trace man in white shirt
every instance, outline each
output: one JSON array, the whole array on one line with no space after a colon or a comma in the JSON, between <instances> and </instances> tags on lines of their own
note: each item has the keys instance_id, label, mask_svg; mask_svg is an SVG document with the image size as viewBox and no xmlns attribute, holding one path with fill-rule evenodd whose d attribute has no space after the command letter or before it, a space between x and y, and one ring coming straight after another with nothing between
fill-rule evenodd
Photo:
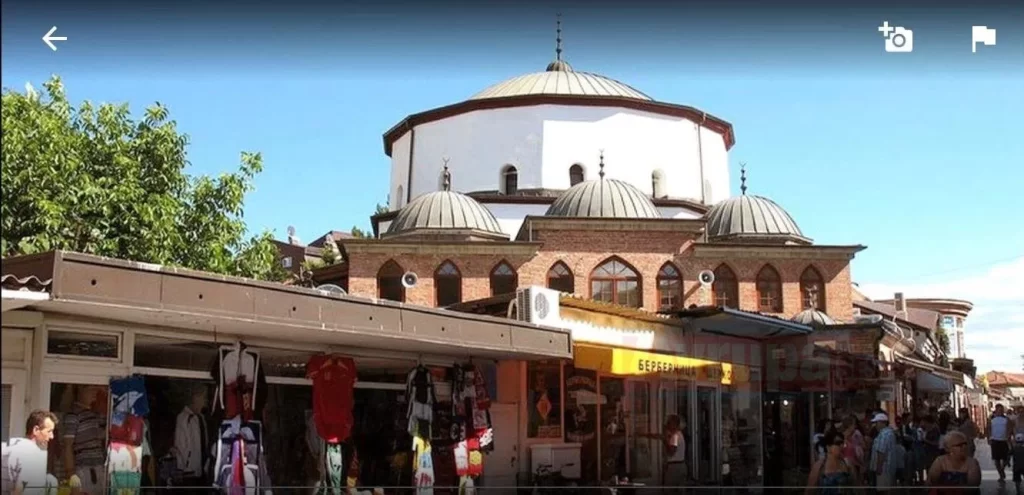
<instances>
[{"instance_id":1,"label":"man in white shirt","mask_svg":"<svg viewBox=\"0 0 1024 495\"><path fill-rule=\"evenodd\" d=\"M667 421L665 431L665 446L666 458L664 476L665 484L670 490L679 488L685 485L689 477L688 468L686 461L686 451L687 447L683 431L686 425L684 420L677 415L671 415Z\"/></svg>"},{"instance_id":2,"label":"man in white shirt","mask_svg":"<svg viewBox=\"0 0 1024 495\"><path fill-rule=\"evenodd\" d=\"M35 410L30 413L26 423L26 437L12 439L3 446L3 469L4 491L18 495L39 494L46 493L48 487L52 487L52 479L47 474L47 445L54 436L57 418L53 413L45 410Z\"/></svg>"},{"instance_id":3,"label":"man in white shirt","mask_svg":"<svg viewBox=\"0 0 1024 495\"><path fill-rule=\"evenodd\" d=\"M1005 481L1005 469L1008 464L1010 451L1009 446L1010 433L1012 424L1010 420L1005 415L1003 404L997 404L992 417L989 422L988 431L988 437L991 448L991 455L999 476L999 481Z\"/></svg>"}]
</instances>

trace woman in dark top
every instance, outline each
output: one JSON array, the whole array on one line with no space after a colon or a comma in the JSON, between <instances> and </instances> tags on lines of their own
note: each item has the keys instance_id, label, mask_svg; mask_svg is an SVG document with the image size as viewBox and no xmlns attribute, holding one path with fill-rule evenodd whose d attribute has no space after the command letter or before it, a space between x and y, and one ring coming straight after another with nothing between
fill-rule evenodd
<instances>
[{"instance_id":1,"label":"woman in dark top","mask_svg":"<svg viewBox=\"0 0 1024 495\"><path fill-rule=\"evenodd\" d=\"M959 431L953 430L946 435L945 446L948 453L937 458L930 467L928 474L928 485L933 487L930 493L934 494L955 495L976 492L981 483L981 472L979 463L976 459L968 455L968 441L965 435Z\"/></svg>"},{"instance_id":2,"label":"woman in dark top","mask_svg":"<svg viewBox=\"0 0 1024 495\"><path fill-rule=\"evenodd\" d=\"M817 493L838 494L847 492L849 488L857 485L857 477L856 472L843 458L843 448L845 441L843 435L833 430L828 430L820 443L826 447L826 455L821 459L815 462L808 478L806 493Z\"/></svg>"}]
</instances>

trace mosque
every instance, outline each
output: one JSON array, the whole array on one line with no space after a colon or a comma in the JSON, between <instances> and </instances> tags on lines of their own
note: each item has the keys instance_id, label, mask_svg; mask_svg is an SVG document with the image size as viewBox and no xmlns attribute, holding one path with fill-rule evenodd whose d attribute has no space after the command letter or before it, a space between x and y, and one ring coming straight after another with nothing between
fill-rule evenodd
<instances>
[{"instance_id":1,"label":"mosque","mask_svg":"<svg viewBox=\"0 0 1024 495\"><path fill-rule=\"evenodd\" d=\"M786 210L772 199L748 193L745 181L738 197L730 194L729 152L736 140L732 124L697 108L659 101L630 85L595 73L575 70L562 56L560 27L555 59L543 71L531 72L494 84L463 101L409 115L384 134L384 151L391 159L388 211L372 217L374 239L356 239L335 231L311 243L312 249L288 249L292 243L281 243L287 266L294 266L332 240L338 246L341 263L316 278L342 286L348 293L435 307L499 295L529 285L551 287L577 296L652 311L711 304L806 321L850 321L853 313L850 262L863 246L815 245ZM714 273L713 290L702 298L697 274L706 270ZM419 278L414 287L403 286L401 276L411 271Z\"/></svg>"}]
</instances>

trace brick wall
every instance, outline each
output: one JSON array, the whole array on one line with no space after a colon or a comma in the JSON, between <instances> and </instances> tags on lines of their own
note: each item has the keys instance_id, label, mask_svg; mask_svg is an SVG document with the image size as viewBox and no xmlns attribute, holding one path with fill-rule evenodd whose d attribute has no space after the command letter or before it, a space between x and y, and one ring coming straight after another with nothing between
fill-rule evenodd
<instances>
[{"instance_id":1,"label":"brick wall","mask_svg":"<svg viewBox=\"0 0 1024 495\"><path fill-rule=\"evenodd\" d=\"M588 278L591 271L612 256L617 256L637 270L641 277L644 309L657 311L656 275L663 264L670 261L676 264L684 277L683 306L710 304L710 296L701 289L695 277L702 269L712 270L724 262L734 271L739 282L740 309L758 311L755 277L765 263L771 263L781 276L783 288L783 312L777 316L789 318L802 310L799 280L807 266L814 266L825 280L826 313L840 321L850 321L852 317L852 291L849 262L844 259L772 259L771 251L740 259L716 259L694 256L691 249L694 234L683 232L606 232L560 230L535 232L535 240L544 243L539 253L531 258L525 257L486 255L453 255L450 246L446 253L428 254L404 254L397 251L392 255L376 254L352 254L349 259L349 293L377 297L377 272L386 261L393 258L404 270L416 272L420 278L419 286L407 291L406 302L430 306L435 305L433 273L444 260L451 259L461 271L463 278L462 299L466 301L490 296L489 274L496 264L505 258L518 272L520 286L547 285L547 272L558 261L564 262L573 272L577 295L590 297Z\"/></svg>"}]
</instances>

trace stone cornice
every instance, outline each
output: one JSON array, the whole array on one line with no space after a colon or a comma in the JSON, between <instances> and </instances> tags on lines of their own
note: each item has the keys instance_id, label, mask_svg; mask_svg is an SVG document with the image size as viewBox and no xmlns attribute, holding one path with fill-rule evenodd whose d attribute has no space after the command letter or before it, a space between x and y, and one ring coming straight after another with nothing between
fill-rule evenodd
<instances>
[{"instance_id":1,"label":"stone cornice","mask_svg":"<svg viewBox=\"0 0 1024 495\"><path fill-rule=\"evenodd\" d=\"M820 259L835 259L852 260L856 254L867 247L859 245L848 246L802 245L723 244L710 244L700 243L692 246L694 257L723 258L746 258L759 259L767 257L778 259L805 259L809 258Z\"/></svg>"},{"instance_id":2,"label":"stone cornice","mask_svg":"<svg viewBox=\"0 0 1024 495\"><path fill-rule=\"evenodd\" d=\"M706 222L702 219L647 218L643 219L621 218L588 218L566 217L527 216L524 220L516 238L522 240L530 239L530 231L552 230L565 231L615 232L670 232L699 234L703 233Z\"/></svg>"},{"instance_id":3,"label":"stone cornice","mask_svg":"<svg viewBox=\"0 0 1024 495\"><path fill-rule=\"evenodd\" d=\"M405 242L370 239L360 239L343 241L345 251L350 255L355 254L443 254L452 256L466 255L533 256L539 251L542 243L518 242L484 241L443 242L435 241Z\"/></svg>"}]
</instances>

